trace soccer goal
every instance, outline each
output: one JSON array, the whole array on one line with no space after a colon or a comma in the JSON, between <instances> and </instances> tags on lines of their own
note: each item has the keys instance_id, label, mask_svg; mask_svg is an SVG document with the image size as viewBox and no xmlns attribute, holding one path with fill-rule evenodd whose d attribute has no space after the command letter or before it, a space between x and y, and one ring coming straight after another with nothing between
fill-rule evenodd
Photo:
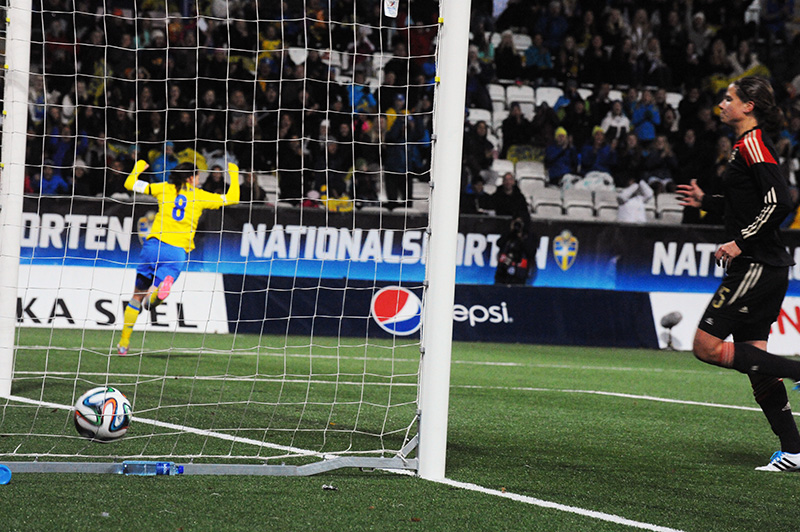
<instances>
[{"instance_id":1,"label":"soccer goal","mask_svg":"<svg viewBox=\"0 0 800 532\"><path fill-rule=\"evenodd\" d=\"M0 222L0 459L15 472L121 472L127 460L169 461L183 465L185 474L309 475L341 467L411 470L426 478L444 477L469 8L469 1L325 0L237 2L133 2L135 8L98 8L95 2L76 1L74 11L33 10L31 1L8 0L0 27L5 47ZM126 357L116 354L125 309L133 293L140 252L159 209L157 199L122 186L137 159L150 163L141 180L167 182L175 166L186 161L200 169L199 188L225 195L229 162L240 168L241 202L204 213L187 264L164 302L139 314ZM114 440L112 425L105 444L80 435L73 424L75 400L97 387L113 387L131 402L132 415L126 435Z\"/></svg>"}]
</instances>

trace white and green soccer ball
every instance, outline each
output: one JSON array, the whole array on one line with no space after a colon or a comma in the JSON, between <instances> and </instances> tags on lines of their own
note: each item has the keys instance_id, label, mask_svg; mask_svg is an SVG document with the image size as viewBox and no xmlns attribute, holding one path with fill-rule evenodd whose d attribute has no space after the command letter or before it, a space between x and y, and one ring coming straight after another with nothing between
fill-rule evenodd
<instances>
[{"instance_id":1,"label":"white and green soccer ball","mask_svg":"<svg viewBox=\"0 0 800 532\"><path fill-rule=\"evenodd\" d=\"M120 438L127 432L131 417L131 404L127 397L118 389L108 386L102 386L90 389L78 398L74 407L74 420L77 431L81 436L102 442L109 442Z\"/></svg>"}]
</instances>

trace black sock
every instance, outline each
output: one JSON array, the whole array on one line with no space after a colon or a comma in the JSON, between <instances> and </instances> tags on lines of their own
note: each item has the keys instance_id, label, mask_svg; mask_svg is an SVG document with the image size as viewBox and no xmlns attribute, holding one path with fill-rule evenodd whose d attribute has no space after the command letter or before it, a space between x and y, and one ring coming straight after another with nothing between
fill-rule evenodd
<instances>
[{"instance_id":1,"label":"black sock","mask_svg":"<svg viewBox=\"0 0 800 532\"><path fill-rule=\"evenodd\" d=\"M771 354L748 343L737 342L735 344L734 357L732 367L738 371L747 374L756 373L781 378L786 377L796 381L800 380L800 362L782 356Z\"/></svg>"},{"instance_id":2,"label":"black sock","mask_svg":"<svg viewBox=\"0 0 800 532\"><path fill-rule=\"evenodd\" d=\"M789 405L785 384L779 378L756 374L749 374L750 379L755 399L761 408L770 425L772 430L780 440L782 451L790 453L800 453L800 437L793 414Z\"/></svg>"}]
</instances>

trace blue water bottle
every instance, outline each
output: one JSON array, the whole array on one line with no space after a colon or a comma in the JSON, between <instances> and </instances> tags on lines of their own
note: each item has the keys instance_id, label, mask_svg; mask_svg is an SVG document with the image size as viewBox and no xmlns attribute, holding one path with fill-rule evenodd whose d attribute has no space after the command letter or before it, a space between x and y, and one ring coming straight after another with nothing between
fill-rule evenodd
<instances>
[{"instance_id":1,"label":"blue water bottle","mask_svg":"<svg viewBox=\"0 0 800 532\"><path fill-rule=\"evenodd\" d=\"M167 475L174 475L183 474L184 470L184 466L177 465L173 462L153 461L127 460L129 461L123 461L123 468L122 473L126 475L146 476Z\"/></svg>"}]
</instances>

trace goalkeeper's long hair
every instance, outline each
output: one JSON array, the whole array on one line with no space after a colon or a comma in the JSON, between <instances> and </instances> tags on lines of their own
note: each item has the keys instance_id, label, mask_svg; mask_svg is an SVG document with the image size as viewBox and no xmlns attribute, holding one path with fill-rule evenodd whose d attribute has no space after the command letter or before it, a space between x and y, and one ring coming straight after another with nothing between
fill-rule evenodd
<instances>
[{"instance_id":1,"label":"goalkeeper's long hair","mask_svg":"<svg viewBox=\"0 0 800 532\"><path fill-rule=\"evenodd\" d=\"M198 173L198 169L195 164L189 162L185 162L177 165L175 168L171 170L169 178L170 183L174 185L177 192L180 192L186 185L190 179Z\"/></svg>"}]
</instances>

